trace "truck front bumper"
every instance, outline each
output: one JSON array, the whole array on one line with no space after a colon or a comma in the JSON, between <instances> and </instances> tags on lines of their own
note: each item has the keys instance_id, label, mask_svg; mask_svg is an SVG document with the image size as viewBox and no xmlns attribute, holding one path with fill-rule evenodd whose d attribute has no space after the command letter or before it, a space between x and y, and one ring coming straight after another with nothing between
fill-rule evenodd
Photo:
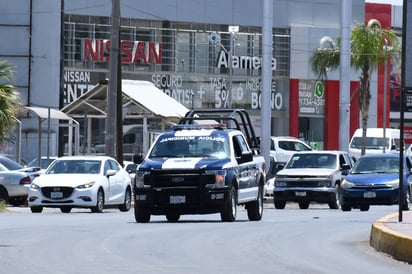
<instances>
[{"instance_id":1,"label":"truck front bumper","mask_svg":"<svg viewBox=\"0 0 412 274\"><path fill-rule=\"evenodd\" d=\"M200 214L217 213L222 211L223 207L227 204L229 196L229 186L217 187L212 187L215 185L207 185L206 187L201 188L193 186L167 187L159 187L139 188L135 187L134 192L134 198L135 206L142 207L146 210L155 215L162 215L172 211L181 214Z\"/></svg>"},{"instance_id":2,"label":"truck front bumper","mask_svg":"<svg viewBox=\"0 0 412 274\"><path fill-rule=\"evenodd\" d=\"M328 202L334 200L336 196L335 188L326 187L316 188L293 188L279 187L275 187L273 193L274 199L278 201L292 201L299 202L299 201Z\"/></svg>"}]
</instances>

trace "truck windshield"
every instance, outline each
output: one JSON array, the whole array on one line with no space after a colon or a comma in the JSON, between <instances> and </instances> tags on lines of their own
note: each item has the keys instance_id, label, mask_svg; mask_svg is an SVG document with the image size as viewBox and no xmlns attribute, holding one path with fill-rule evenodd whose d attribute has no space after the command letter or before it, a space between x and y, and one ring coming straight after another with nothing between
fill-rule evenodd
<instances>
[{"instance_id":1,"label":"truck windshield","mask_svg":"<svg viewBox=\"0 0 412 274\"><path fill-rule=\"evenodd\" d=\"M377 137L366 137L366 144L365 149L383 149L384 145L386 147L384 148L389 148L389 138ZM354 137L350 145L351 148L356 148L360 149L362 144L362 137Z\"/></svg>"},{"instance_id":2,"label":"truck windshield","mask_svg":"<svg viewBox=\"0 0 412 274\"><path fill-rule=\"evenodd\" d=\"M180 157L202 157L225 158L229 157L229 143L226 136L215 134L217 135L205 136L165 136L159 138L151 151L149 158L154 158L159 157L163 158Z\"/></svg>"}]
</instances>

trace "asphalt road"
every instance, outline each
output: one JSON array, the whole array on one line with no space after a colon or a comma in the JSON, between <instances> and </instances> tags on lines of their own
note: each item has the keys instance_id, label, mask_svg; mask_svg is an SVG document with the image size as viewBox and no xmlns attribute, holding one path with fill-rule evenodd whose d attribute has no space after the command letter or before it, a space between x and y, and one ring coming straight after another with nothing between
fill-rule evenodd
<instances>
[{"instance_id":1,"label":"asphalt road","mask_svg":"<svg viewBox=\"0 0 412 274\"><path fill-rule=\"evenodd\" d=\"M331 210L324 206L314 204L307 210L299 210L296 204L288 204L284 210L275 210L272 204L265 204L264 216L261 222L249 222L244 208L239 208L237 221L233 223L221 223L219 214L209 215L184 215L178 223L168 223L164 216L152 216L152 221L147 224L136 224L132 211L124 213L113 209L107 210L101 214L92 213L88 210L75 209L68 215L54 209L46 209L40 214L33 214L27 207L9 208L8 212L0 214L0 273L54 273L238 273L372 273L376 274L383 273L412 273L412 266L395 260L372 249L368 243L372 222L397 210L397 206L371 207L369 212Z\"/></svg>"}]
</instances>

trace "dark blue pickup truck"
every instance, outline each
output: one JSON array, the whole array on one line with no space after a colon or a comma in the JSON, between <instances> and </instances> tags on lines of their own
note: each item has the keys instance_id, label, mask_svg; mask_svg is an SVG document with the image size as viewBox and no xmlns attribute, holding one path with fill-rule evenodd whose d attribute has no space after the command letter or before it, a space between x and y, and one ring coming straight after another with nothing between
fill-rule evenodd
<instances>
[{"instance_id":1,"label":"dark blue pickup truck","mask_svg":"<svg viewBox=\"0 0 412 274\"><path fill-rule=\"evenodd\" d=\"M146 156L139 165L135 178L134 189L134 210L136 222L149 222L151 215L165 215L168 221L178 221L182 214L201 214L220 213L222 221L230 222L235 221L238 205L244 205L247 211L249 220L256 221L261 220L263 209L263 195L265 179L265 163L263 158L259 153L259 146L248 114L243 110L227 110L223 111L203 110L189 111L183 119L171 130L160 135L149 150Z\"/></svg>"}]
</instances>

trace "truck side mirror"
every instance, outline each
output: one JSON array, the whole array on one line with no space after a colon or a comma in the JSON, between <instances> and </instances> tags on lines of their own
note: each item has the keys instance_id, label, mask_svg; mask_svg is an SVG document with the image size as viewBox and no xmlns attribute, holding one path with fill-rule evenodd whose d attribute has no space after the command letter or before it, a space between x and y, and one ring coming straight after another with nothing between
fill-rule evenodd
<instances>
[{"instance_id":1,"label":"truck side mirror","mask_svg":"<svg viewBox=\"0 0 412 274\"><path fill-rule=\"evenodd\" d=\"M143 161L143 157L142 153L137 153L139 154L134 154L133 157L133 163L138 164L139 164Z\"/></svg>"},{"instance_id":2,"label":"truck side mirror","mask_svg":"<svg viewBox=\"0 0 412 274\"><path fill-rule=\"evenodd\" d=\"M241 156L238 160L239 165L241 163L243 163L253 161L253 153L250 151L243 151L241 154Z\"/></svg>"}]
</instances>

